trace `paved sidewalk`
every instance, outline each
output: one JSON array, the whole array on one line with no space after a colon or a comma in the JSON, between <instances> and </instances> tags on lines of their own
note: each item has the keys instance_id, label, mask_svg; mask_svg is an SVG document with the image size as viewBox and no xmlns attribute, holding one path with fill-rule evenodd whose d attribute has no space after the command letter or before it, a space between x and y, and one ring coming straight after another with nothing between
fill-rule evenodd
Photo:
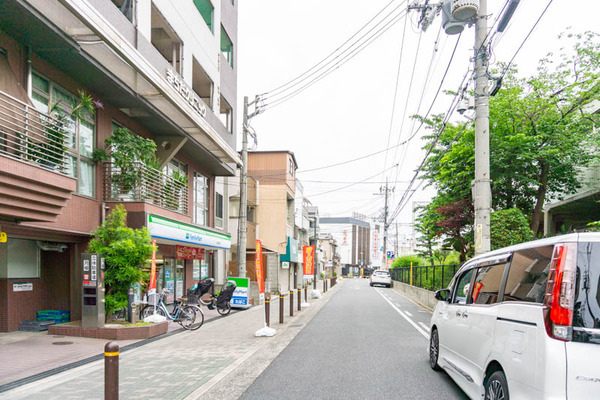
<instances>
[{"instance_id":1,"label":"paved sidewalk","mask_svg":"<svg viewBox=\"0 0 600 400\"><path fill-rule=\"evenodd\" d=\"M213 398L217 399L237 398L300 330L324 305L343 282L339 282L319 299L309 299L310 307L297 312L297 296L294 297L294 317L289 317L289 306L287 295L284 307L284 324L279 324L278 297L271 304L271 326L277 330L275 337L254 337L255 332L264 326L264 305L256 306L248 310L233 313L226 317L215 318L195 332L184 332L173 334L121 353L119 363L120 397L130 399L178 399ZM102 399L104 395L104 363L103 359L0 393L0 398L26 399ZM105 348L103 340L100 352Z\"/></svg>"}]
</instances>

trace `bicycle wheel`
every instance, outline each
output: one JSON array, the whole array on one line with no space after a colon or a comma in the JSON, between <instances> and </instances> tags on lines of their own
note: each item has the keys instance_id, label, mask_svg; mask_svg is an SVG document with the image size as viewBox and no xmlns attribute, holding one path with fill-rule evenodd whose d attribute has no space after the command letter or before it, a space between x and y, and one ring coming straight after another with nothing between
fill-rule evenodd
<instances>
[{"instance_id":1,"label":"bicycle wheel","mask_svg":"<svg viewBox=\"0 0 600 400\"><path fill-rule=\"evenodd\" d=\"M178 321L183 328L187 330L190 330L194 323L196 318L196 311L194 307L190 306L184 306L178 313Z\"/></svg>"},{"instance_id":2,"label":"bicycle wheel","mask_svg":"<svg viewBox=\"0 0 600 400\"><path fill-rule=\"evenodd\" d=\"M195 322L191 325L190 330L194 331L195 330L199 329L203 324L204 320L204 315L200 307L198 306L191 306L195 308L196 315Z\"/></svg>"},{"instance_id":3,"label":"bicycle wheel","mask_svg":"<svg viewBox=\"0 0 600 400\"><path fill-rule=\"evenodd\" d=\"M147 305L141 310L140 315L140 317L142 321L147 317L154 314L154 309L155 309L154 305ZM163 309L159 307L158 306L156 313L162 316L166 317L166 315Z\"/></svg>"},{"instance_id":4,"label":"bicycle wheel","mask_svg":"<svg viewBox=\"0 0 600 400\"><path fill-rule=\"evenodd\" d=\"M219 314L224 315L222 316L229 314L231 310L231 306L229 302L226 302L225 304L221 306L217 306L217 310Z\"/></svg>"}]
</instances>

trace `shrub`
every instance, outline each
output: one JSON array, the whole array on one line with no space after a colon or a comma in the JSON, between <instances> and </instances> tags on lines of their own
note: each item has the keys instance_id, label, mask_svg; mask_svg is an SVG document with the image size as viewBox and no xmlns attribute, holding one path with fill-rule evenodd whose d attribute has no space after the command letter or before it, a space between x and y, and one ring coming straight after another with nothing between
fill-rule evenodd
<instances>
[{"instance_id":1,"label":"shrub","mask_svg":"<svg viewBox=\"0 0 600 400\"><path fill-rule=\"evenodd\" d=\"M411 265L411 261L413 266L425 265L423 259L416 255L405 255L407 256L403 256L396 258L396 259L392 264L392 269L406 267L410 267Z\"/></svg>"}]
</instances>

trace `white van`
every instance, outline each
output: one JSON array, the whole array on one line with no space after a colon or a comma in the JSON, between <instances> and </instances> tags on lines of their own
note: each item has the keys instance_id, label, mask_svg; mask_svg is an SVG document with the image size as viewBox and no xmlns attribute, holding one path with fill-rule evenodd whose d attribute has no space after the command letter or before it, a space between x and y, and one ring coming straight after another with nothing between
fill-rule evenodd
<instances>
[{"instance_id":1,"label":"white van","mask_svg":"<svg viewBox=\"0 0 600 400\"><path fill-rule=\"evenodd\" d=\"M498 250L475 257L460 268L447 289L438 290L435 298L439 300L431 320L429 355L431 367L436 370L444 369L464 391L472 399L600 399L600 233L578 233L539 240Z\"/></svg>"}]
</instances>

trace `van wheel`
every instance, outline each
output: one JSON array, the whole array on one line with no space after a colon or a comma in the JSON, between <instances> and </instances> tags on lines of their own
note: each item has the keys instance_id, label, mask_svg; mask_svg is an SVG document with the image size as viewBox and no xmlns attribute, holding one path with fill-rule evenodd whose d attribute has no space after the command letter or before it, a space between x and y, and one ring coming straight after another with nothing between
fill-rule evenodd
<instances>
[{"instance_id":1,"label":"van wheel","mask_svg":"<svg viewBox=\"0 0 600 400\"><path fill-rule=\"evenodd\" d=\"M509 394L508 387L505 375L502 371L495 371L488 379L485 385L485 400L509 400Z\"/></svg>"},{"instance_id":2,"label":"van wheel","mask_svg":"<svg viewBox=\"0 0 600 400\"><path fill-rule=\"evenodd\" d=\"M429 354L430 366L434 371L439 371L443 369L438 365L439 349L439 338L437 329L433 329L431 333L430 339Z\"/></svg>"}]
</instances>

